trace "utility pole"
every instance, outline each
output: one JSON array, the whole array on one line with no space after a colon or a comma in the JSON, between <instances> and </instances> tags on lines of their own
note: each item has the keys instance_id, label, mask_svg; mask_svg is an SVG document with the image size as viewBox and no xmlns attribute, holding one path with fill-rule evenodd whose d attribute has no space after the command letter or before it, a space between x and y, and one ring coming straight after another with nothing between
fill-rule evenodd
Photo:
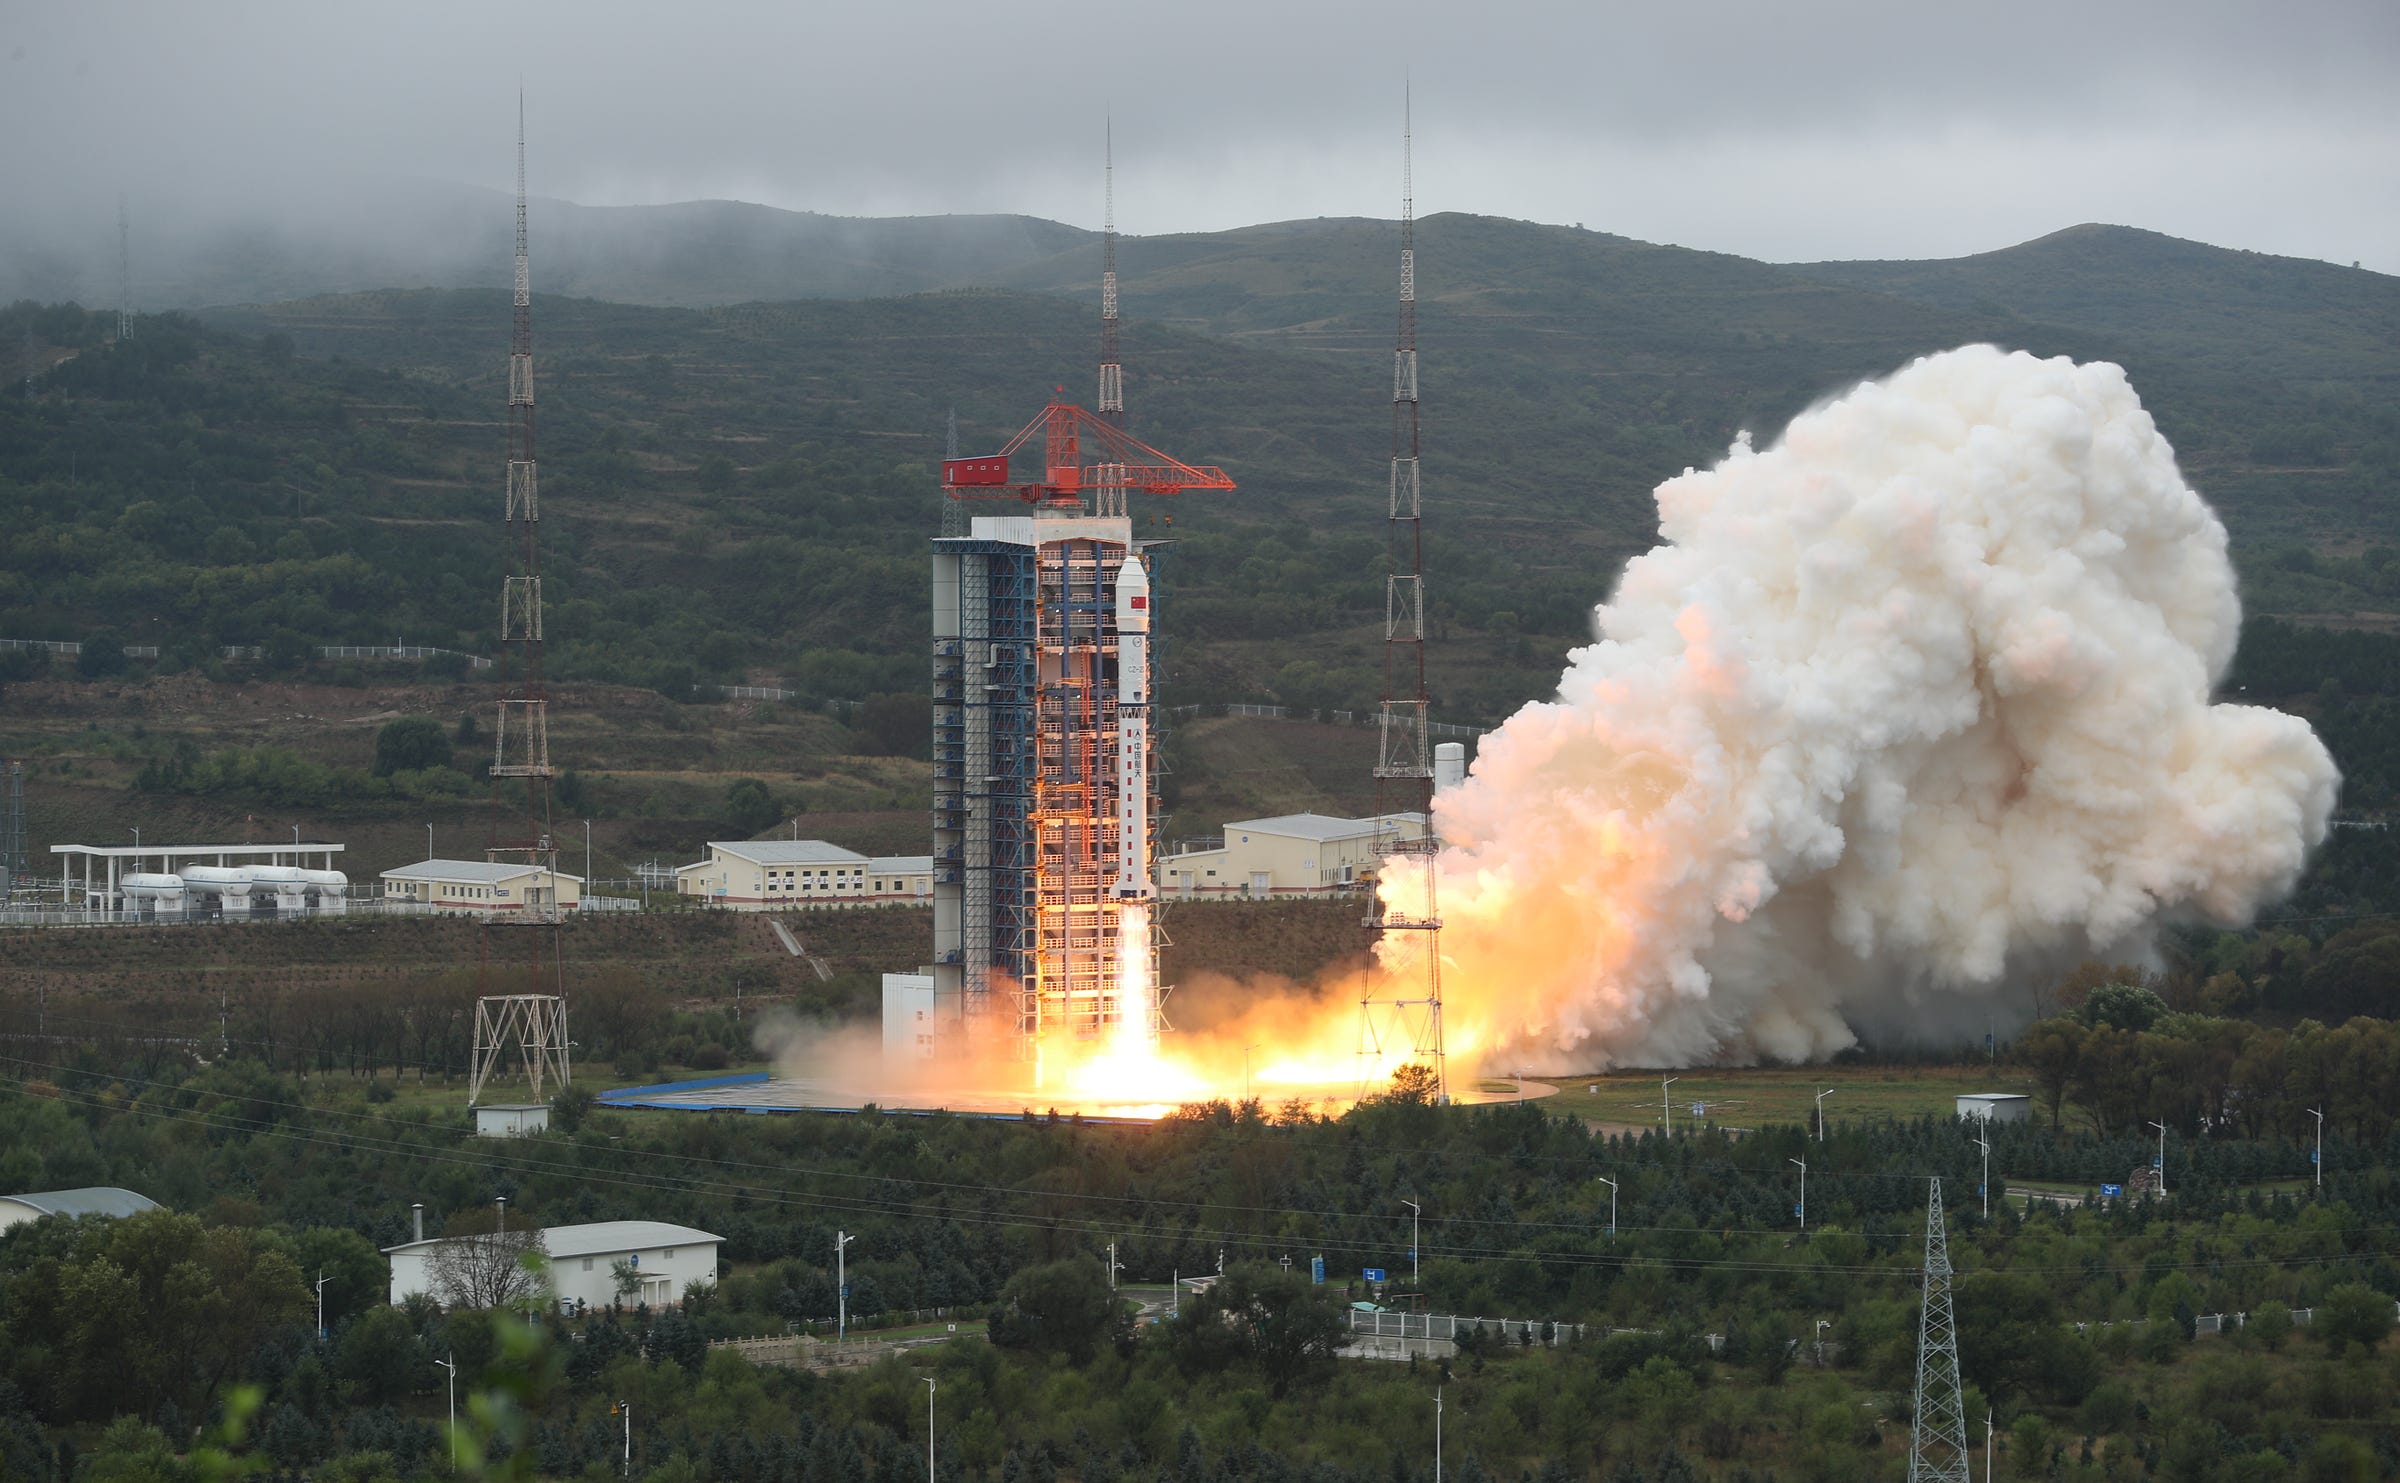
<instances>
[{"instance_id":1,"label":"utility pole","mask_svg":"<svg viewBox=\"0 0 2400 1483\"><path fill-rule=\"evenodd\" d=\"M837 1230L837 1346L846 1340L846 1310L848 1290L846 1279L846 1247L855 1237Z\"/></svg>"},{"instance_id":2,"label":"utility pole","mask_svg":"<svg viewBox=\"0 0 2400 1483\"><path fill-rule=\"evenodd\" d=\"M2163 1123L2151 1122L2147 1124L2158 1131L2158 1152L2156 1160L2157 1177L2157 1193L2163 1198L2167 1193L2167 1185L2164 1162L2164 1142L2167 1130Z\"/></svg>"},{"instance_id":3,"label":"utility pole","mask_svg":"<svg viewBox=\"0 0 2400 1483\"><path fill-rule=\"evenodd\" d=\"M1982 1217L1989 1218L1989 1175L1990 1145L1988 1137L1988 1117L1979 1125L1976 1139L1982 1152L1982 1182L1979 1186Z\"/></svg>"},{"instance_id":4,"label":"utility pole","mask_svg":"<svg viewBox=\"0 0 2400 1483\"><path fill-rule=\"evenodd\" d=\"M435 1364L442 1366L447 1372L450 1453L453 1473L458 1471L458 1454L455 1400L455 1383L456 1369L453 1350L450 1358L433 1360Z\"/></svg>"},{"instance_id":5,"label":"utility pole","mask_svg":"<svg viewBox=\"0 0 2400 1483\"><path fill-rule=\"evenodd\" d=\"M1806 1226L1806 1184L1807 1164L1804 1159L1790 1158L1786 1161L1798 1166L1800 1173L1799 1200L1796 1209L1800 1231L1805 1232Z\"/></svg>"},{"instance_id":6,"label":"utility pole","mask_svg":"<svg viewBox=\"0 0 2400 1483\"><path fill-rule=\"evenodd\" d=\"M1825 1138L1825 1128L1823 1100L1836 1089L1828 1088L1815 1093L1817 1128L1817 1139L1821 1144Z\"/></svg>"},{"instance_id":7,"label":"utility pole","mask_svg":"<svg viewBox=\"0 0 2400 1483\"><path fill-rule=\"evenodd\" d=\"M623 1417L623 1472L626 1477L630 1478L630 1421L631 1409L629 1400L620 1400L619 1407Z\"/></svg>"},{"instance_id":8,"label":"utility pole","mask_svg":"<svg viewBox=\"0 0 2400 1483\"><path fill-rule=\"evenodd\" d=\"M1674 1081L1681 1077L1667 1077L1662 1079L1662 1112L1665 1122L1665 1132L1670 1138L1672 1133L1672 1115L1668 1089Z\"/></svg>"},{"instance_id":9,"label":"utility pole","mask_svg":"<svg viewBox=\"0 0 2400 1483\"><path fill-rule=\"evenodd\" d=\"M591 855L591 821L586 818L583 822L584 834L584 889L589 890L592 880Z\"/></svg>"},{"instance_id":10,"label":"utility pole","mask_svg":"<svg viewBox=\"0 0 2400 1483\"><path fill-rule=\"evenodd\" d=\"M935 1397L938 1387L935 1379L928 1377L923 1378L928 1387L928 1483L934 1483L936 1462L935 1455Z\"/></svg>"},{"instance_id":11,"label":"utility pole","mask_svg":"<svg viewBox=\"0 0 2400 1483\"><path fill-rule=\"evenodd\" d=\"M1618 1182L1605 1176L1596 1176L1598 1181L1608 1185L1611 1191L1610 1200L1609 1234L1613 1238L1617 1228L1617 1214Z\"/></svg>"},{"instance_id":12,"label":"utility pole","mask_svg":"<svg viewBox=\"0 0 2400 1483\"><path fill-rule=\"evenodd\" d=\"M507 1201L507 1196L498 1196L495 1201L498 1214L496 1229L500 1235L505 1236L505 1208Z\"/></svg>"},{"instance_id":13,"label":"utility pole","mask_svg":"<svg viewBox=\"0 0 2400 1483\"><path fill-rule=\"evenodd\" d=\"M1417 1285L1419 1281L1418 1235L1421 1211L1417 1202L1403 1199L1401 1203L1408 1205L1412 1212L1410 1253L1412 1286Z\"/></svg>"},{"instance_id":14,"label":"utility pole","mask_svg":"<svg viewBox=\"0 0 2400 1483\"><path fill-rule=\"evenodd\" d=\"M1972 1483L1965 1431L1956 1331L1950 1289L1952 1271L1947 1252L1939 1179L1930 1180L1919 1347L1909 1483Z\"/></svg>"},{"instance_id":15,"label":"utility pole","mask_svg":"<svg viewBox=\"0 0 2400 1483\"><path fill-rule=\"evenodd\" d=\"M321 1342L327 1337L324 1320L322 1292L327 1280L321 1267L319 1276L315 1283L318 1335Z\"/></svg>"},{"instance_id":16,"label":"utility pole","mask_svg":"<svg viewBox=\"0 0 2400 1483\"><path fill-rule=\"evenodd\" d=\"M1441 1483L1443 1463L1442 1430L1442 1419L1443 1405L1441 1388L1437 1386L1436 1399L1436 1430L1435 1483Z\"/></svg>"},{"instance_id":17,"label":"utility pole","mask_svg":"<svg viewBox=\"0 0 2400 1483\"><path fill-rule=\"evenodd\" d=\"M2312 1156L2315 1187L2321 1193L2323 1178L2322 1149L2324 1114L2320 1109L2308 1109L2316 1121L2316 1137L2315 1150Z\"/></svg>"},{"instance_id":18,"label":"utility pole","mask_svg":"<svg viewBox=\"0 0 2400 1483\"><path fill-rule=\"evenodd\" d=\"M1108 1245L1109 1285L1112 1293L1116 1291L1118 1286L1118 1272L1123 1269L1117 1260L1117 1242L1113 1240Z\"/></svg>"}]
</instances>

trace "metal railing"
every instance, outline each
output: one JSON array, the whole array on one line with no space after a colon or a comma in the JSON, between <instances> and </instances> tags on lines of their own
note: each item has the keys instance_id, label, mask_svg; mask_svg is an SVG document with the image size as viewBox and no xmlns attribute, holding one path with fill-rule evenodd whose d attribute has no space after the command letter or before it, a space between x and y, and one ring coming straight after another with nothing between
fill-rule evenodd
<instances>
[{"instance_id":1,"label":"metal railing","mask_svg":"<svg viewBox=\"0 0 2400 1483\"><path fill-rule=\"evenodd\" d=\"M1225 702L1221 703L1197 703L1167 708L1164 714L1171 719L1188 719L1201 716L1291 720L1370 728L1378 724L1377 713L1335 709L1315 709L1277 704ZM1492 728L1451 723L1427 722L1427 733L1435 738L1468 740L1487 735Z\"/></svg>"}]
</instances>

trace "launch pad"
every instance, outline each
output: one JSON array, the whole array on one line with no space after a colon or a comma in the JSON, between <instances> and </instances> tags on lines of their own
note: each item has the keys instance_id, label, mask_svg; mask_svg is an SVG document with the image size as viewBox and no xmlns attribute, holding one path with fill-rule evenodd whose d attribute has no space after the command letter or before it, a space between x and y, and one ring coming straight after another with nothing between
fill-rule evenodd
<instances>
[{"instance_id":1,"label":"launch pad","mask_svg":"<svg viewBox=\"0 0 2400 1483\"><path fill-rule=\"evenodd\" d=\"M1102 1122L1149 1123L1171 1115L1182 1104L1117 1097L1080 1097L995 1087L880 1093L871 1085L872 1073L854 1081L839 1077L783 1076L765 1072L607 1090L599 1095L599 1106L612 1108L752 1114L799 1113L853 1113L870 1110L907 1115L943 1115L1006 1119L1037 1118L1053 1113ZM1297 1100L1318 1115L1336 1115L1357 1103L1355 1088L1260 1080L1253 1088L1254 1098L1272 1113ZM1492 1078L1452 1088L1453 1103L1475 1105L1535 1100L1557 1094L1556 1085L1517 1078Z\"/></svg>"}]
</instances>

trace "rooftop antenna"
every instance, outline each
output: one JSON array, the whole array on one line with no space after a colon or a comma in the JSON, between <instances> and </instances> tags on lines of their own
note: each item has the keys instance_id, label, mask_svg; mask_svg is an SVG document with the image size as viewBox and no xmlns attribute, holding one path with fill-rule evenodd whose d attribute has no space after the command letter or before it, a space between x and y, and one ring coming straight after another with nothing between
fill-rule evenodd
<instances>
[{"instance_id":1,"label":"rooftop antenna","mask_svg":"<svg viewBox=\"0 0 2400 1483\"><path fill-rule=\"evenodd\" d=\"M132 337L130 310L129 229L128 209L125 197L121 191L119 205L120 271L116 338L121 342Z\"/></svg>"},{"instance_id":2,"label":"rooftop antenna","mask_svg":"<svg viewBox=\"0 0 2400 1483\"><path fill-rule=\"evenodd\" d=\"M1952 1271L1947 1252L1940 1181L1930 1179L1920 1338L1909 1483L1972 1483L1950 1282Z\"/></svg>"},{"instance_id":3,"label":"rooftop antenna","mask_svg":"<svg viewBox=\"0 0 2400 1483\"><path fill-rule=\"evenodd\" d=\"M1387 527L1387 584L1384 694L1379 719L1377 852L1386 868L1400 860L1414 861L1422 899L1407 905L1380 897L1366 924L1387 940L1394 933L1415 934L1410 949L1393 968L1396 997L1378 1002L1373 977L1362 1005L1362 1082L1381 1069L1385 1041L1406 1040L1411 1058L1431 1072L1436 1102L1448 1101L1440 971L1437 859L1440 844L1432 834L1430 811L1434 779L1425 660L1426 629L1419 443L1419 416L1413 219L1413 91L1404 87L1404 138L1398 321L1393 387L1393 413ZM1404 820L1412 812L1424 822L1419 834L1409 837ZM1401 975L1413 970L1423 976L1414 988L1402 985Z\"/></svg>"},{"instance_id":4,"label":"rooftop antenna","mask_svg":"<svg viewBox=\"0 0 2400 1483\"><path fill-rule=\"evenodd\" d=\"M508 433L503 586L499 630L501 691L495 735L492 834L486 856L491 865L521 867L511 886L494 870L479 940L478 1069L469 1100L481 1099L486 1057L514 1036L536 1096L540 1096L545 1070L562 1085L568 1078L557 843L552 826L552 767L547 742L530 295L523 92L520 88L512 336L508 383ZM490 981L493 934L514 928L521 932L524 967L517 993L494 995ZM503 779L522 778L526 789L522 816L512 818L502 802ZM520 894L503 902L503 888Z\"/></svg>"}]
</instances>

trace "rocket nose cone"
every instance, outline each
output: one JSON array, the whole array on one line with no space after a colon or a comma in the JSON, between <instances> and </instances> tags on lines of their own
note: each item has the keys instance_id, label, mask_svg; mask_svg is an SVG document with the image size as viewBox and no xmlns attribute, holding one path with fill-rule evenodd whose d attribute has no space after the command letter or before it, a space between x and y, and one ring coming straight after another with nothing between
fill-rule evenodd
<instances>
[{"instance_id":1,"label":"rocket nose cone","mask_svg":"<svg viewBox=\"0 0 2400 1483\"><path fill-rule=\"evenodd\" d=\"M1117 581L1120 590L1131 587L1146 591L1148 587L1146 570L1138 558L1129 555L1118 568Z\"/></svg>"}]
</instances>

